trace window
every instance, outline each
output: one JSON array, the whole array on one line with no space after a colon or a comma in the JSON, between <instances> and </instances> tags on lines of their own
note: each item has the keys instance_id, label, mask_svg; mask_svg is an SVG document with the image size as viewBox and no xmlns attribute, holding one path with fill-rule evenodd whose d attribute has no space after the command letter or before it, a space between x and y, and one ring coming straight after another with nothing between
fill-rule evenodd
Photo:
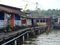
<instances>
[{"instance_id":1,"label":"window","mask_svg":"<svg viewBox=\"0 0 60 45\"><path fill-rule=\"evenodd\" d=\"M0 13L0 20L4 20L4 15L1 15Z\"/></svg>"},{"instance_id":2,"label":"window","mask_svg":"<svg viewBox=\"0 0 60 45\"><path fill-rule=\"evenodd\" d=\"M0 12L0 20L4 20L4 13L2 12Z\"/></svg>"},{"instance_id":3,"label":"window","mask_svg":"<svg viewBox=\"0 0 60 45\"><path fill-rule=\"evenodd\" d=\"M22 24L25 24L26 22L26 20L22 20Z\"/></svg>"},{"instance_id":4,"label":"window","mask_svg":"<svg viewBox=\"0 0 60 45\"><path fill-rule=\"evenodd\" d=\"M39 20L36 20L36 22L39 22Z\"/></svg>"},{"instance_id":5,"label":"window","mask_svg":"<svg viewBox=\"0 0 60 45\"><path fill-rule=\"evenodd\" d=\"M45 19L43 19L43 22L45 22Z\"/></svg>"},{"instance_id":6,"label":"window","mask_svg":"<svg viewBox=\"0 0 60 45\"><path fill-rule=\"evenodd\" d=\"M42 19L39 21L42 22Z\"/></svg>"},{"instance_id":7,"label":"window","mask_svg":"<svg viewBox=\"0 0 60 45\"><path fill-rule=\"evenodd\" d=\"M16 13L14 19L16 20L20 20L20 16L17 14Z\"/></svg>"},{"instance_id":8,"label":"window","mask_svg":"<svg viewBox=\"0 0 60 45\"><path fill-rule=\"evenodd\" d=\"M59 21L57 20L59 19L55 19L55 22Z\"/></svg>"}]
</instances>

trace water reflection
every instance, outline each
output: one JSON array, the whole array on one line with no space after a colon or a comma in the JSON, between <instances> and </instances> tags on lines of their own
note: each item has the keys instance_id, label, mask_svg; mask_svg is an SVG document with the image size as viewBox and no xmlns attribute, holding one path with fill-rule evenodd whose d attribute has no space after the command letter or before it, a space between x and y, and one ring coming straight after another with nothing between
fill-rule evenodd
<instances>
[{"instance_id":1,"label":"water reflection","mask_svg":"<svg viewBox=\"0 0 60 45\"><path fill-rule=\"evenodd\" d=\"M50 32L47 36L46 33L39 35L40 36L36 35L38 36L34 38L30 38L23 43L22 45L60 45L60 30L57 30Z\"/></svg>"}]
</instances>

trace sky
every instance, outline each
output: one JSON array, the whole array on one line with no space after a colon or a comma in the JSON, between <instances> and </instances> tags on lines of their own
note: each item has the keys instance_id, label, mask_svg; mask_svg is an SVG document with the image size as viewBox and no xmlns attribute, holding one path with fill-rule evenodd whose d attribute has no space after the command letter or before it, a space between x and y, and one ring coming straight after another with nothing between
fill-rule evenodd
<instances>
[{"instance_id":1,"label":"sky","mask_svg":"<svg viewBox=\"0 0 60 45\"><path fill-rule=\"evenodd\" d=\"M37 7L43 10L52 9L60 9L60 0L0 0L0 4L3 4L16 7L20 8L24 8L25 5L28 4L27 9L34 10L36 9L36 2L38 2L38 6Z\"/></svg>"}]
</instances>

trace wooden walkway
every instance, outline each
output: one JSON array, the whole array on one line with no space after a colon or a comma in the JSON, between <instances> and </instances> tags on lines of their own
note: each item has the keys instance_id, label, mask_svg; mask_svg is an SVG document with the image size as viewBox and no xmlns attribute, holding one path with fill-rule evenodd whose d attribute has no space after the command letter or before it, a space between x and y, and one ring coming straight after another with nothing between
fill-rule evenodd
<instances>
[{"instance_id":1,"label":"wooden walkway","mask_svg":"<svg viewBox=\"0 0 60 45\"><path fill-rule=\"evenodd\" d=\"M18 34L25 31L28 31L34 28L32 27L31 28L27 28L19 30L6 33L0 33L0 42L9 38L13 37ZM33 27L35 28L42 28L42 25L41 27ZM44 28L44 27L43 26L43 28Z\"/></svg>"},{"instance_id":2,"label":"wooden walkway","mask_svg":"<svg viewBox=\"0 0 60 45\"><path fill-rule=\"evenodd\" d=\"M7 33L0 33L0 42L4 39L6 39L16 35L17 34L27 30L31 28L25 28L27 29L23 29L15 31L14 31Z\"/></svg>"}]
</instances>

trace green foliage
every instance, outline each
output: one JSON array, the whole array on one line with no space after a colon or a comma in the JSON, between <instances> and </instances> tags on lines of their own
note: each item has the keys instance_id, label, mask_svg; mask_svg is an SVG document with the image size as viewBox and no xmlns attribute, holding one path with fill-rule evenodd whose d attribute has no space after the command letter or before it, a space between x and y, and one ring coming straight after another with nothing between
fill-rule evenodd
<instances>
[{"instance_id":1,"label":"green foliage","mask_svg":"<svg viewBox=\"0 0 60 45\"><path fill-rule=\"evenodd\" d=\"M21 28L26 28L26 26L22 25Z\"/></svg>"},{"instance_id":2,"label":"green foliage","mask_svg":"<svg viewBox=\"0 0 60 45\"><path fill-rule=\"evenodd\" d=\"M33 10L35 11L29 10L25 11L27 12L37 14L39 14L41 17L41 15L46 16L60 16L60 10L56 9L51 9L53 10L49 9L47 10L43 10L37 9L39 10Z\"/></svg>"}]
</instances>

